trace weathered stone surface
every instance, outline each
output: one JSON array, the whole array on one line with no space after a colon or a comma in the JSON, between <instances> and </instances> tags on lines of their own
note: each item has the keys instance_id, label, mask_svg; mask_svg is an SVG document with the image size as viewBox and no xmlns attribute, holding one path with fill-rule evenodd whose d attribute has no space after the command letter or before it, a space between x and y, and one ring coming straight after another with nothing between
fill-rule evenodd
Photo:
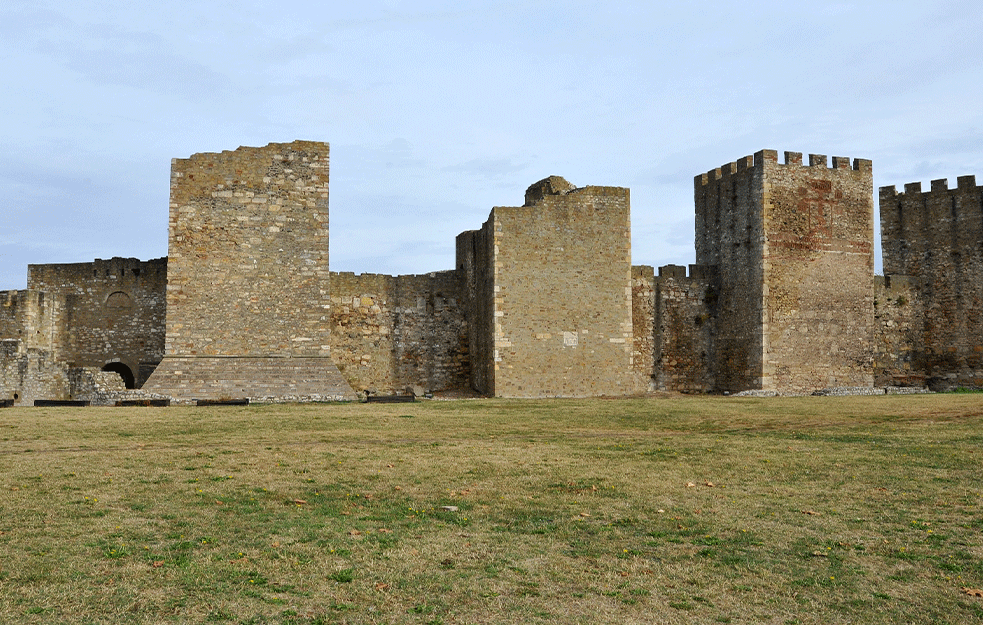
<instances>
[{"instance_id":1,"label":"weathered stone surface","mask_svg":"<svg viewBox=\"0 0 983 625\"><path fill-rule=\"evenodd\" d=\"M697 264L714 267L718 277L713 293L713 351L709 357L717 390L775 389L790 393L839 386L871 386L873 382L873 217L871 161L834 157L830 168L824 155L810 155L809 165L803 166L801 153L785 152L785 163L780 165L776 151L765 150L695 178L695 192L697 211Z\"/></svg>"},{"instance_id":2,"label":"weathered stone surface","mask_svg":"<svg viewBox=\"0 0 983 625\"><path fill-rule=\"evenodd\" d=\"M707 280L694 266L688 278L685 267L671 265L660 268L655 283L655 383L656 389L686 392L708 392L713 390L713 368L709 360L712 350L712 326L708 302L712 299L713 281Z\"/></svg>"},{"instance_id":3,"label":"weathered stone surface","mask_svg":"<svg viewBox=\"0 0 983 625\"><path fill-rule=\"evenodd\" d=\"M893 300L904 343L894 349L910 368L911 374L922 376L925 383L937 390L959 387L983 388L983 279L983 197L983 187L977 186L975 176L962 176L957 179L956 188L950 189L947 179L933 180L929 191L922 191L920 183L907 184L903 193L898 193L893 186L880 188L880 206L884 272L887 279L899 290L903 281L905 292L896 294Z\"/></svg>"},{"instance_id":4,"label":"weathered stone surface","mask_svg":"<svg viewBox=\"0 0 983 625\"><path fill-rule=\"evenodd\" d=\"M983 191L971 176L960 177L955 189L938 179L927 193L917 184L880 189L886 277L874 280L871 162L811 154L805 166L801 154L765 150L695 178L697 265L632 268L627 188L577 187L555 175L529 186L523 207L495 207L482 228L458 235L455 269L415 276L333 273L328 271L328 145L300 140L173 161L168 260L115 259L65 265L30 265L27 290L0 292L0 399L28 405L35 399L86 399L98 405L133 396L113 370L139 386L162 359L144 388L185 401L247 397L255 401L355 399L354 390L379 394L477 391L503 397L622 395L657 390L754 395L917 391L983 384Z\"/></svg>"},{"instance_id":5,"label":"weathered stone surface","mask_svg":"<svg viewBox=\"0 0 983 625\"><path fill-rule=\"evenodd\" d=\"M309 396L356 397L351 389L340 390L343 380L330 359L330 281L328 261L328 195L329 149L326 143L298 141L212 154L199 154L172 162L171 185L165 359L146 383L146 389L181 399L193 398ZM301 368L312 367L309 376Z\"/></svg>"},{"instance_id":6,"label":"weathered stone surface","mask_svg":"<svg viewBox=\"0 0 983 625\"><path fill-rule=\"evenodd\" d=\"M28 266L28 289L63 302L64 311L58 327L62 334L52 346L54 357L77 366L105 368L121 371L132 379L132 386L141 387L163 356L164 346L165 292L167 277L167 258L145 261L135 259L114 258L87 263L34 265Z\"/></svg>"},{"instance_id":7,"label":"weathered stone surface","mask_svg":"<svg viewBox=\"0 0 983 625\"><path fill-rule=\"evenodd\" d=\"M462 307L460 274L454 270L421 275L390 276L375 274L331 273L332 311L331 315L332 357L354 389L390 394L412 386L423 389L421 393L468 389L470 379L467 326Z\"/></svg>"},{"instance_id":8,"label":"weathered stone surface","mask_svg":"<svg viewBox=\"0 0 983 625\"><path fill-rule=\"evenodd\" d=\"M500 397L570 397L629 394L636 391L632 367L632 285L628 189L610 187L587 187L545 194L535 190L530 193L536 202L528 207L495 207L480 231L465 232L458 237L458 269L465 273L467 317L471 333L472 381L477 391Z\"/></svg>"},{"instance_id":9,"label":"weathered stone surface","mask_svg":"<svg viewBox=\"0 0 983 625\"><path fill-rule=\"evenodd\" d=\"M254 402L313 401L340 401L357 399L352 390L329 357L269 357L259 356L237 357L217 357L205 356L191 357L174 356L165 358L154 373L152 391L175 399L179 403L200 399L232 399L247 398Z\"/></svg>"}]
</instances>

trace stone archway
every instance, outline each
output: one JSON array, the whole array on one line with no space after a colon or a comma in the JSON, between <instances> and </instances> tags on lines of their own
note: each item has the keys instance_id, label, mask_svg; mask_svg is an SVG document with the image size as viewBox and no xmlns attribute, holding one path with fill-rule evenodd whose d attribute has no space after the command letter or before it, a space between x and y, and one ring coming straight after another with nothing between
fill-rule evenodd
<instances>
[{"instance_id":1,"label":"stone archway","mask_svg":"<svg viewBox=\"0 0 983 625\"><path fill-rule=\"evenodd\" d=\"M126 365L120 362L111 362L102 367L102 371L111 371L120 375L123 380L126 389L135 389L135 379L132 370Z\"/></svg>"}]
</instances>

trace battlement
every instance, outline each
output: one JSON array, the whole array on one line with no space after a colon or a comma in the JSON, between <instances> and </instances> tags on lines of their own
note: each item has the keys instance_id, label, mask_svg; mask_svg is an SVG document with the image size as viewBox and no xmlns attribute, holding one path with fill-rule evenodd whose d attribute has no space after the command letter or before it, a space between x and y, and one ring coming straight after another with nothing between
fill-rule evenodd
<instances>
[{"instance_id":1,"label":"battlement","mask_svg":"<svg viewBox=\"0 0 983 625\"><path fill-rule=\"evenodd\" d=\"M658 267L658 280L671 279L677 280L706 281L713 279L716 275L717 268L711 265L691 264L688 267L688 275L686 266L670 264Z\"/></svg>"},{"instance_id":2,"label":"battlement","mask_svg":"<svg viewBox=\"0 0 983 625\"><path fill-rule=\"evenodd\" d=\"M976 175L965 175L957 178L955 188L951 187L948 178L931 180L929 190L924 190L921 182L906 183L900 193L895 186L884 186L879 189L882 234L883 264L885 272L899 274L927 275L931 273L926 263L940 262L943 257L959 257L958 267L965 265L965 271L976 273L971 267L978 255L978 242L983 234L983 187L977 186Z\"/></svg>"},{"instance_id":3,"label":"battlement","mask_svg":"<svg viewBox=\"0 0 983 625\"><path fill-rule=\"evenodd\" d=\"M733 175L756 169L763 169L766 165L790 167L809 167L838 170L848 170L864 172L872 172L872 160L866 159L833 156L831 167L827 155L813 154L808 154L808 165L803 165L803 154L798 152L784 151L784 163L778 163L778 152L774 150L760 150L752 156L746 156L734 162L729 163L703 174L697 175L695 179L696 186L704 186L714 181L721 180Z\"/></svg>"},{"instance_id":4,"label":"battlement","mask_svg":"<svg viewBox=\"0 0 983 625\"><path fill-rule=\"evenodd\" d=\"M955 189L950 189L948 179L938 179L930 181L930 190L926 192L922 190L922 182L905 183L903 192L899 193L894 185L880 187L880 197L885 199L924 193L934 193L953 190L964 191L973 191L983 188L976 185L976 175L957 176L957 185Z\"/></svg>"}]
</instances>

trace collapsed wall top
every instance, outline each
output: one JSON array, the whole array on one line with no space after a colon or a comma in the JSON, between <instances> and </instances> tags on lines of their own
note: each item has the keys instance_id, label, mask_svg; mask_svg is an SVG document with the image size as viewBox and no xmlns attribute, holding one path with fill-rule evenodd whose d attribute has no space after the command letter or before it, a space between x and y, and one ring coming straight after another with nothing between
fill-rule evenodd
<instances>
[{"instance_id":1,"label":"collapsed wall top","mask_svg":"<svg viewBox=\"0 0 983 625\"><path fill-rule=\"evenodd\" d=\"M570 192L576 189L576 187L560 176L550 176L529 186L525 193L525 197L524 206L533 206L548 195L562 195Z\"/></svg>"}]
</instances>

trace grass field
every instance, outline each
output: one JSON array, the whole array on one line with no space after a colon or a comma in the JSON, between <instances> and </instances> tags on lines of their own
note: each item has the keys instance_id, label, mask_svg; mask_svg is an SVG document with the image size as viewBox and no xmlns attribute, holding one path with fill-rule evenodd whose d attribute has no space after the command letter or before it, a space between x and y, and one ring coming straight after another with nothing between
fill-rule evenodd
<instances>
[{"instance_id":1,"label":"grass field","mask_svg":"<svg viewBox=\"0 0 983 625\"><path fill-rule=\"evenodd\" d=\"M0 623L779 623L967 623L983 621L983 599L970 593L983 585L983 394L912 396L741 399L717 397L636 400L492 401L187 408L0 409Z\"/></svg>"}]
</instances>

